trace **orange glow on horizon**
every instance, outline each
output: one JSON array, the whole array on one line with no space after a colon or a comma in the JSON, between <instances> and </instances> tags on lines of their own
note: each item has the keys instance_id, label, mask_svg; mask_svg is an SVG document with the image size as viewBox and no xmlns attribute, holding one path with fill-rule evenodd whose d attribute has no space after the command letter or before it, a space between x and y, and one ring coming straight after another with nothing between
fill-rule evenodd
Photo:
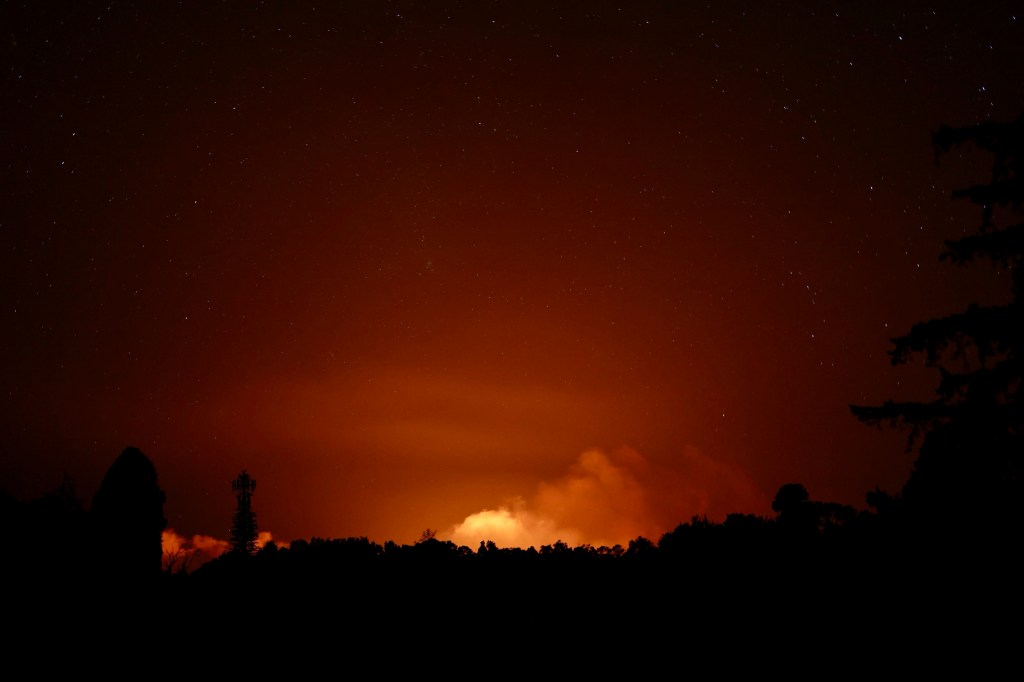
<instances>
[{"instance_id":1,"label":"orange glow on horizon","mask_svg":"<svg viewBox=\"0 0 1024 682\"><path fill-rule=\"evenodd\" d=\"M170 567L173 571L183 567L191 571L207 561L219 557L230 549L230 541L210 536L197 534L187 538L180 535L172 528L167 528L162 533L161 539L164 568ZM268 543L273 541L278 547L287 548L289 543L274 538L270 531L259 531L256 543L257 548L262 548Z\"/></svg>"},{"instance_id":2,"label":"orange glow on horizon","mask_svg":"<svg viewBox=\"0 0 1024 682\"><path fill-rule=\"evenodd\" d=\"M888 341L917 322L1005 296L1009 279L978 267L956 271L938 257L946 240L975 226L977 212L950 200L950 191L973 183L977 168L935 164L929 134L940 125L1015 118L1023 107L1024 40L1000 3L932 15L927 7L908 8L897 23L883 12L775 12L762 3L598 3L584 11L553 12L538 3L400 3L289 3L278 11L203 3L197 14L175 3L111 4L100 23L89 11L54 13L41 2L12 5L7 72L0 85L5 157L0 240L2 376L0 481L26 500L51 489L67 471L87 500L117 453L131 443L152 459L167 497L168 552L218 556L235 508L229 482L244 468L260 482L251 502L259 524L288 539L366 537L375 542L413 543L425 528L443 529L459 542L624 544L640 534L653 540L695 515L770 514L779 486L799 481L813 497L863 508L868 490L898 491L913 465L904 434L867 428L850 415L849 405L931 396L935 378L924 368L890 366Z\"/></svg>"},{"instance_id":3,"label":"orange glow on horizon","mask_svg":"<svg viewBox=\"0 0 1024 682\"><path fill-rule=\"evenodd\" d=\"M550 482L541 482L531 500L516 498L496 508L489 508L470 515L443 534L457 544L474 548L482 541L492 541L500 547L537 547L561 541L570 545L623 546L640 536L657 541L661 534L696 515L721 520L728 513L753 513L760 504L755 488L743 472L714 462L690 448L685 454L686 468L675 471L652 465L632 448L621 448L609 454L597 449L586 450L565 475Z\"/></svg>"}]
</instances>

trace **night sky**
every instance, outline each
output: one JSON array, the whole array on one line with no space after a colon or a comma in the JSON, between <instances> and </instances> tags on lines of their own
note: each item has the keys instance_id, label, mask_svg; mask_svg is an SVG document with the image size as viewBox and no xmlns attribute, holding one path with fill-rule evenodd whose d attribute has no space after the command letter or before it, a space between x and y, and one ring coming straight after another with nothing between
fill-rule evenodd
<instances>
[{"instance_id":1,"label":"night sky","mask_svg":"<svg viewBox=\"0 0 1024 682\"><path fill-rule=\"evenodd\" d=\"M731 511L766 515L780 485L800 481L815 499L864 507L866 491L900 489L914 460L904 432L867 427L852 416L848 405L928 397L938 377L921 367L890 367L888 342L917 321L1009 297L1009 277L982 262L963 269L939 260L944 240L975 231L982 218L975 206L949 198L953 189L986 180L990 159L966 148L936 160L929 135L940 126L1011 120L1024 111L1024 7L1015 2L823 2L366 2L0 3L0 372L0 488L24 500L53 489L69 474L86 503L123 447L139 446L157 466L170 528L182 536L228 537L234 503L229 482L244 468L258 481L253 503L259 526L277 539L349 536L411 544L425 528L473 548L485 537L505 546L625 543L639 535L654 539L697 514L720 520Z\"/></svg>"}]
</instances>

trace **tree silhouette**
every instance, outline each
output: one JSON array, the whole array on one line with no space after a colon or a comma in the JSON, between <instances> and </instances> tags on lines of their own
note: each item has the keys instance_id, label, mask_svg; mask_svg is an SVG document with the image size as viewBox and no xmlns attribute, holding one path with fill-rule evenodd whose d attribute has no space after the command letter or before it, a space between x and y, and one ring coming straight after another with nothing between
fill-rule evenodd
<instances>
[{"instance_id":1,"label":"tree silhouette","mask_svg":"<svg viewBox=\"0 0 1024 682\"><path fill-rule=\"evenodd\" d=\"M1019 222L1024 193L1024 181L1020 172L1024 157L1024 115L1009 123L990 122L961 128L943 126L932 136L937 158L957 146L970 144L994 157L990 181L953 192L953 198L964 198L981 208L981 226L969 236L946 242L941 258L962 266L985 258L1002 274L1011 275L1010 302L1000 305L972 304L963 312L914 324L907 335L892 339L891 362L898 366L918 357L940 373L935 400L919 402L886 402L879 406L850 406L855 417L869 424L895 424L911 429L910 447L920 445L911 475L898 496L888 499L878 491L872 494L879 507L913 525L915 531L932 531L945 542L976 536L982 525L999 533L1019 527L1023 518L1021 499L1022 413L1020 399L1022 314L1020 298L1024 255L1024 223ZM1008 225L997 226L997 210Z\"/></svg>"},{"instance_id":2,"label":"tree silhouette","mask_svg":"<svg viewBox=\"0 0 1024 682\"><path fill-rule=\"evenodd\" d=\"M816 504L811 501L809 493L803 484L796 483L789 483L781 486L772 502L771 507L778 515L776 523L789 543L798 543L803 550L808 550L818 535L818 509Z\"/></svg>"},{"instance_id":3,"label":"tree silhouette","mask_svg":"<svg viewBox=\"0 0 1024 682\"><path fill-rule=\"evenodd\" d=\"M237 502L231 529L230 550L232 555L251 556L255 553L257 548L256 543L258 535L256 517L251 505L251 499L255 489L255 482L244 469L232 483L232 489L235 493Z\"/></svg>"},{"instance_id":4,"label":"tree silhouette","mask_svg":"<svg viewBox=\"0 0 1024 682\"><path fill-rule=\"evenodd\" d=\"M191 541L185 540L172 551L167 551L163 557L163 569L166 574L184 574L188 573L197 556L197 549Z\"/></svg>"},{"instance_id":5,"label":"tree silhouette","mask_svg":"<svg viewBox=\"0 0 1024 682\"><path fill-rule=\"evenodd\" d=\"M796 483L789 483L780 487L771 505L772 510L778 513L782 519L783 518L798 514L810 499L808 491L802 484Z\"/></svg>"},{"instance_id":6,"label":"tree silhouette","mask_svg":"<svg viewBox=\"0 0 1024 682\"><path fill-rule=\"evenodd\" d=\"M109 559L108 570L115 575L125 577L140 577L162 572L162 534L168 524L162 512L166 497L158 484L156 468L142 451L134 447L127 447L111 465L93 499L90 513L96 533L97 550Z\"/></svg>"}]
</instances>

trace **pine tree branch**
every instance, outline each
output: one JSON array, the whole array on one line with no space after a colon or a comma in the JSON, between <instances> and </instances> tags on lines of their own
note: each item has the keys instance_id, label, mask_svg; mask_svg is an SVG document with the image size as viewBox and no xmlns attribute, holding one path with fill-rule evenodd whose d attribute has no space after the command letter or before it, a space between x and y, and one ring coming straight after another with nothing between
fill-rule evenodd
<instances>
[{"instance_id":1,"label":"pine tree branch","mask_svg":"<svg viewBox=\"0 0 1024 682\"><path fill-rule=\"evenodd\" d=\"M980 256L987 257L995 263L1005 266L1010 265L1020 266L1022 254L1024 254L1024 222L997 231L978 234L955 240L945 241L946 251L940 255L940 260L948 260L958 265L963 265Z\"/></svg>"},{"instance_id":2,"label":"pine tree branch","mask_svg":"<svg viewBox=\"0 0 1024 682\"><path fill-rule=\"evenodd\" d=\"M914 324L907 335L891 339L895 347L889 352L893 366L903 364L916 354L924 353L928 367L937 365L943 352L951 345L956 345L956 355L962 355L966 347L973 346L982 360L993 355L1007 351L1011 343L1010 335L1020 321L1017 317L1021 311L1014 305L984 307L972 303L965 312Z\"/></svg>"}]
</instances>

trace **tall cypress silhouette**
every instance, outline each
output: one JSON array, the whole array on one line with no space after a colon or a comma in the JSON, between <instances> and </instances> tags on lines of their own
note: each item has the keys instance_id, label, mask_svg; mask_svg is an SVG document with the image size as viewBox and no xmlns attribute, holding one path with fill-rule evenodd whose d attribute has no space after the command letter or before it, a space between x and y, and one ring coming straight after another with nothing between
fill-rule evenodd
<instances>
[{"instance_id":1,"label":"tall cypress silhouette","mask_svg":"<svg viewBox=\"0 0 1024 682\"><path fill-rule=\"evenodd\" d=\"M90 511L100 556L109 557L110 561L107 567L112 574L124 577L158 575L162 568L162 534L168 525L162 509L167 496L159 487L156 468L149 458L136 447L127 447L111 465L93 499Z\"/></svg>"}]
</instances>

